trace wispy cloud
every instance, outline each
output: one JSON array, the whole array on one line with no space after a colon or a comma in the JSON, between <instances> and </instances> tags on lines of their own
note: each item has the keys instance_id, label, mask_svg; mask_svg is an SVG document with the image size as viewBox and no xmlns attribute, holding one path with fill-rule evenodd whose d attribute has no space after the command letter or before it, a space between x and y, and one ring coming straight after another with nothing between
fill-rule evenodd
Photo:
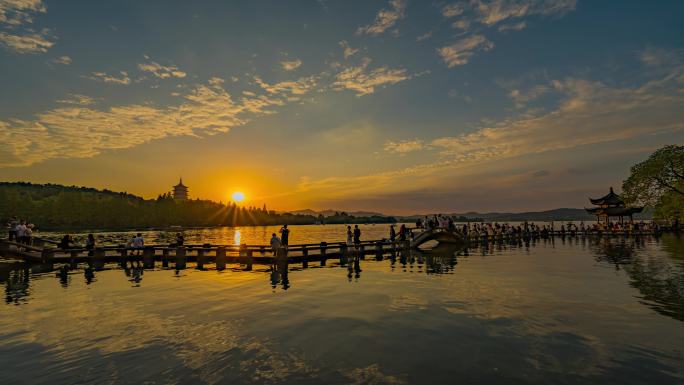
<instances>
[{"instance_id":1,"label":"wispy cloud","mask_svg":"<svg viewBox=\"0 0 684 385\"><path fill-rule=\"evenodd\" d=\"M291 71L295 70L301 66L303 62L299 59L293 59L295 60L291 60L281 61L280 63L282 67L285 71Z\"/></svg>"},{"instance_id":2,"label":"wispy cloud","mask_svg":"<svg viewBox=\"0 0 684 385\"><path fill-rule=\"evenodd\" d=\"M371 24L358 28L356 32L358 34L378 35L383 33L387 30L392 27L400 20L404 18L406 5L406 0L391 0L389 4L391 9L381 9L376 16L375 21Z\"/></svg>"},{"instance_id":3,"label":"wispy cloud","mask_svg":"<svg viewBox=\"0 0 684 385\"><path fill-rule=\"evenodd\" d=\"M413 140L391 141L386 141L383 147L385 151L390 153L403 155L412 152L421 150L425 148L425 144L422 140L414 139Z\"/></svg>"},{"instance_id":4,"label":"wispy cloud","mask_svg":"<svg viewBox=\"0 0 684 385\"><path fill-rule=\"evenodd\" d=\"M462 3L456 3L454 4L449 4L442 7L442 15L447 18L449 18L457 16L462 14L465 10L465 5Z\"/></svg>"},{"instance_id":5,"label":"wispy cloud","mask_svg":"<svg viewBox=\"0 0 684 385\"><path fill-rule=\"evenodd\" d=\"M515 31L519 31L524 29L527 27L527 23L523 21L521 22L510 24L506 24L502 25L497 29L502 32L505 31L511 31L509 30Z\"/></svg>"},{"instance_id":6,"label":"wispy cloud","mask_svg":"<svg viewBox=\"0 0 684 385\"><path fill-rule=\"evenodd\" d=\"M72 64L72 58L68 56L64 55L66 56L61 56L57 58L50 60L50 63L54 64L63 65L68 65Z\"/></svg>"},{"instance_id":7,"label":"wispy cloud","mask_svg":"<svg viewBox=\"0 0 684 385\"><path fill-rule=\"evenodd\" d=\"M73 105L79 105L84 106L91 105L95 103L95 99L91 97L85 95L79 94L70 94L64 99L57 100L57 103Z\"/></svg>"},{"instance_id":8,"label":"wispy cloud","mask_svg":"<svg viewBox=\"0 0 684 385\"><path fill-rule=\"evenodd\" d=\"M455 66L467 64L476 51L488 51L494 48L494 44L482 35L473 35L462 39L451 45L439 48L438 53L449 68L455 67Z\"/></svg>"},{"instance_id":9,"label":"wispy cloud","mask_svg":"<svg viewBox=\"0 0 684 385\"><path fill-rule=\"evenodd\" d=\"M554 89L566 96L558 108L540 116L506 120L494 126L483 128L471 133L437 139L432 142L433 146L442 148L442 154L452 156L461 161L488 158L502 158L569 148L583 145L628 139L648 135L684 130L684 111L680 108L684 100L684 75L680 68L662 79L650 81L637 88L611 88L601 83L572 78L553 82ZM543 87L537 93L547 91Z\"/></svg>"},{"instance_id":10,"label":"wispy cloud","mask_svg":"<svg viewBox=\"0 0 684 385\"><path fill-rule=\"evenodd\" d=\"M0 45L12 51L23 54L33 54L45 52L54 45L54 38L50 36L50 31L47 29L43 29L37 32L31 26L34 20L36 14L44 13L48 10L42 0L0 0L0 27L5 31L0 31Z\"/></svg>"},{"instance_id":11,"label":"wispy cloud","mask_svg":"<svg viewBox=\"0 0 684 385\"><path fill-rule=\"evenodd\" d=\"M371 62L370 58L364 58L360 65L347 68L337 74L332 85L333 89L339 90L346 89L355 91L357 96L362 96L374 93L376 88L379 87L397 83L409 79L410 77L405 69L391 69L385 66L379 67L372 69L368 68Z\"/></svg>"},{"instance_id":12,"label":"wispy cloud","mask_svg":"<svg viewBox=\"0 0 684 385\"><path fill-rule=\"evenodd\" d=\"M0 45L15 52L24 54L27 53L40 53L47 52L55 43L48 38L48 30L44 30L38 33L31 33L20 35L12 34L4 32L0 32Z\"/></svg>"},{"instance_id":13,"label":"wispy cloud","mask_svg":"<svg viewBox=\"0 0 684 385\"><path fill-rule=\"evenodd\" d=\"M154 61L150 60L149 56L144 56L149 62L138 64L138 69L144 72L148 72L152 74L156 77L161 79L176 78L184 78L187 74L174 65L167 65L169 66L162 65Z\"/></svg>"},{"instance_id":14,"label":"wispy cloud","mask_svg":"<svg viewBox=\"0 0 684 385\"><path fill-rule=\"evenodd\" d=\"M345 59L347 59L352 56L356 54L359 50L351 47L350 46L346 40L344 40L339 43L343 50L343 54Z\"/></svg>"},{"instance_id":15,"label":"wispy cloud","mask_svg":"<svg viewBox=\"0 0 684 385\"><path fill-rule=\"evenodd\" d=\"M154 140L172 136L191 135L211 135L228 132L232 127L243 125L253 117L273 112L268 107L284 105L286 98L275 99L268 95L245 96L236 101L215 77L211 82L194 86L190 91L181 96L183 102L174 106L159 107L152 104L135 104L116 106L105 109L98 109L91 107L93 99L82 95L72 95L61 102L69 105L46 111L29 120L18 119L0 120L0 143L4 144L0 152L0 166L16 166L27 165L49 159L58 158L91 157L108 150L130 148Z\"/></svg>"},{"instance_id":16,"label":"wispy cloud","mask_svg":"<svg viewBox=\"0 0 684 385\"><path fill-rule=\"evenodd\" d=\"M302 77L296 80L288 81L283 81L271 84L264 81L258 76L254 77L255 82L262 88L271 94L284 95L303 95L314 89L318 85L317 76Z\"/></svg>"},{"instance_id":17,"label":"wispy cloud","mask_svg":"<svg viewBox=\"0 0 684 385\"><path fill-rule=\"evenodd\" d=\"M36 13L44 13L48 10L42 0L0 0L0 23L15 27L27 23L29 24L33 22L33 15Z\"/></svg>"},{"instance_id":18,"label":"wispy cloud","mask_svg":"<svg viewBox=\"0 0 684 385\"><path fill-rule=\"evenodd\" d=\"M89 76L85 76L85 78L89 79L113 84L128 85L131 83L131 79L126 71L120 71L118 75L114 74L110 74L103 72L94 72Z\"/></svg>"},{"instance_id":19,"label":"wispy cloud","mask_svg":"<svg viewBox=\"0 0 684 385\"><path fill-rule=\"evenodd\" d=\"M500 0L485 1L479 0L473 0L470 4L477 16L479 22L486 25L492 25L508 19L519 18L529 15L563 15L575 9L578 0L550 0L542 1L526 0L522 1Z\"/></svg>"},{"instance_id":20,"label":"wispy cloud","mask_svg":"<svg viewBox=\"0 0 684 385\"><path fill-rule=\"evenodd\" d=\"M531 87L527 90L515 89L510 90L508 96L515 102L516 108L523 108L530 102L549 92L551 89L549 86L542 84Z\"/></svg>"},{"instance_id":21,"label":"wispy cloud","mask_svg":"<svg viewBox=\"0 0 684 385\"><path fill-rule=\"evenodd\" d=\"M416 38L416 41L419 42L429 39L431 36L432 38L433 33L432 30L421 35Z\"/></svg>"}]
</instances>

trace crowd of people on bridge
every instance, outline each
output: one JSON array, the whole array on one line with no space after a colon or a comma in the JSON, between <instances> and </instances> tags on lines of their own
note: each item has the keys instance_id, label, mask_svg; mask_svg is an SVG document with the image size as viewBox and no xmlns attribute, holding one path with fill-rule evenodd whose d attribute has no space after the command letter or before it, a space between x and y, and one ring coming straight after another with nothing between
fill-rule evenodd
<instances>
[{"instance_id":1,"label":"crowd of people on bridge","mask_svg":"<svg viewBox=\"0 0 684 385\"><path fill-rule=\"evenodd\" d=\"M558 229L553 221L540 225L533 222L522 222L518 224L473 222L457 225L452 217L440 214L420 219L416 221L416 228L422 231L427 230L442 229L458 233L468 239L508 237L535 236L547 237L553 235L569 235L569 236L607 233L651 233L660 231L659 225L654 221L611 222L607 223L601 222L586 224L582 220L579 225L572 222L561 224ZM394 238L394 230L391 226L390 233L390 239Z\"/></svg>"},{"instance_id":2,"label":"crowd of people on bridge","mask_svg":"<svg viewBox=\"0 0 684 385\"><path fill-rule=\"evenodd\" d=\"M21 220L15 217L14 217L7 221L6 227L8 232L8 240L12 242L28 245L32 244L33 233L35 226L27 220Z\"/></svg>"}]
</instances>

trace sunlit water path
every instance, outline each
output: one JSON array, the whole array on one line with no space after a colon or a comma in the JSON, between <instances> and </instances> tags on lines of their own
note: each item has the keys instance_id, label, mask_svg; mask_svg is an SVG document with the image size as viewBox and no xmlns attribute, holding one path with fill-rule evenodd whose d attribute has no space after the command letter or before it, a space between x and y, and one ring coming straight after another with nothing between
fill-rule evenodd
<instances>
[{"instance_id":1,"label":"sunlit water path","mask_svg":"<svg viewBox=\"0 0 684 385\"><path fill-rule=\"evenodd\" d=\"M179 271L171 269L139 270L112 265L100 272L78 268L64 275L25 266L1 269L6 298L0 314L0 383L5 384L196 384L286 383L307 384L448 384L682 384L684 375L684 238L667 235L660 238L594 240L571 238L525 244L493 244L447 255L401 254L380 260L370 257L345 267L332 260L324 267L291 265L288 274L273 273L263 265L250 272L239 270L239 266L224 271L187 269ZM292 230L303 242L326 240L339 236L331 226L309 226ZM239 241L259 243L276 228L242 228ZM237 232L226 229L198 230L197 236L235 241ZM383 235L387 226L367 226L364 231L370 238L374 227Z\"/></svg>"}]
</instances>

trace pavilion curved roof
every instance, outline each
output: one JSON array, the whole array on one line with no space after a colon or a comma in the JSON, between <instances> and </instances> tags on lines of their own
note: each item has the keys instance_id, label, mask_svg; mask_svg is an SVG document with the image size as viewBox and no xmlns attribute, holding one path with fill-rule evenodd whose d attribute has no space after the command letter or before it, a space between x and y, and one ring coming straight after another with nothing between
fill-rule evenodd
<instances>
[{"instance_id":1,"label":"pavilion curved roof","mask_svg":"<svg viewBox=\"0 0 684 385\"><path fill-rule=\"evenodd\" d=\"M594 199L595 198L589 198L590 202L595 205L608 205L613 206L624 205L624 201L620 197L619 195L614 193L613 189L611 186L609 193L603 197Z\"/></svg>"}]
</instances>

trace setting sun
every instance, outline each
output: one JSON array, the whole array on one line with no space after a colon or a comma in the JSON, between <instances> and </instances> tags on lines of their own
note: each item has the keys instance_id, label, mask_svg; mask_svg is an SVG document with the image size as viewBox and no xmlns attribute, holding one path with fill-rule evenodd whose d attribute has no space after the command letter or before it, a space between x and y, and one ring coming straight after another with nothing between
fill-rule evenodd
<instances>
[{"instance_id":1,"label":"setting sun","mask_svg":"<svg viewBox=\"0 0 684 385\"><path fill-rule=\"evenodd\" d=\"M239 202L237 203L244 201L245 197L244 193L240 192L234 192L231 197L234 202Z\"/></svg>"}]
</instances>

